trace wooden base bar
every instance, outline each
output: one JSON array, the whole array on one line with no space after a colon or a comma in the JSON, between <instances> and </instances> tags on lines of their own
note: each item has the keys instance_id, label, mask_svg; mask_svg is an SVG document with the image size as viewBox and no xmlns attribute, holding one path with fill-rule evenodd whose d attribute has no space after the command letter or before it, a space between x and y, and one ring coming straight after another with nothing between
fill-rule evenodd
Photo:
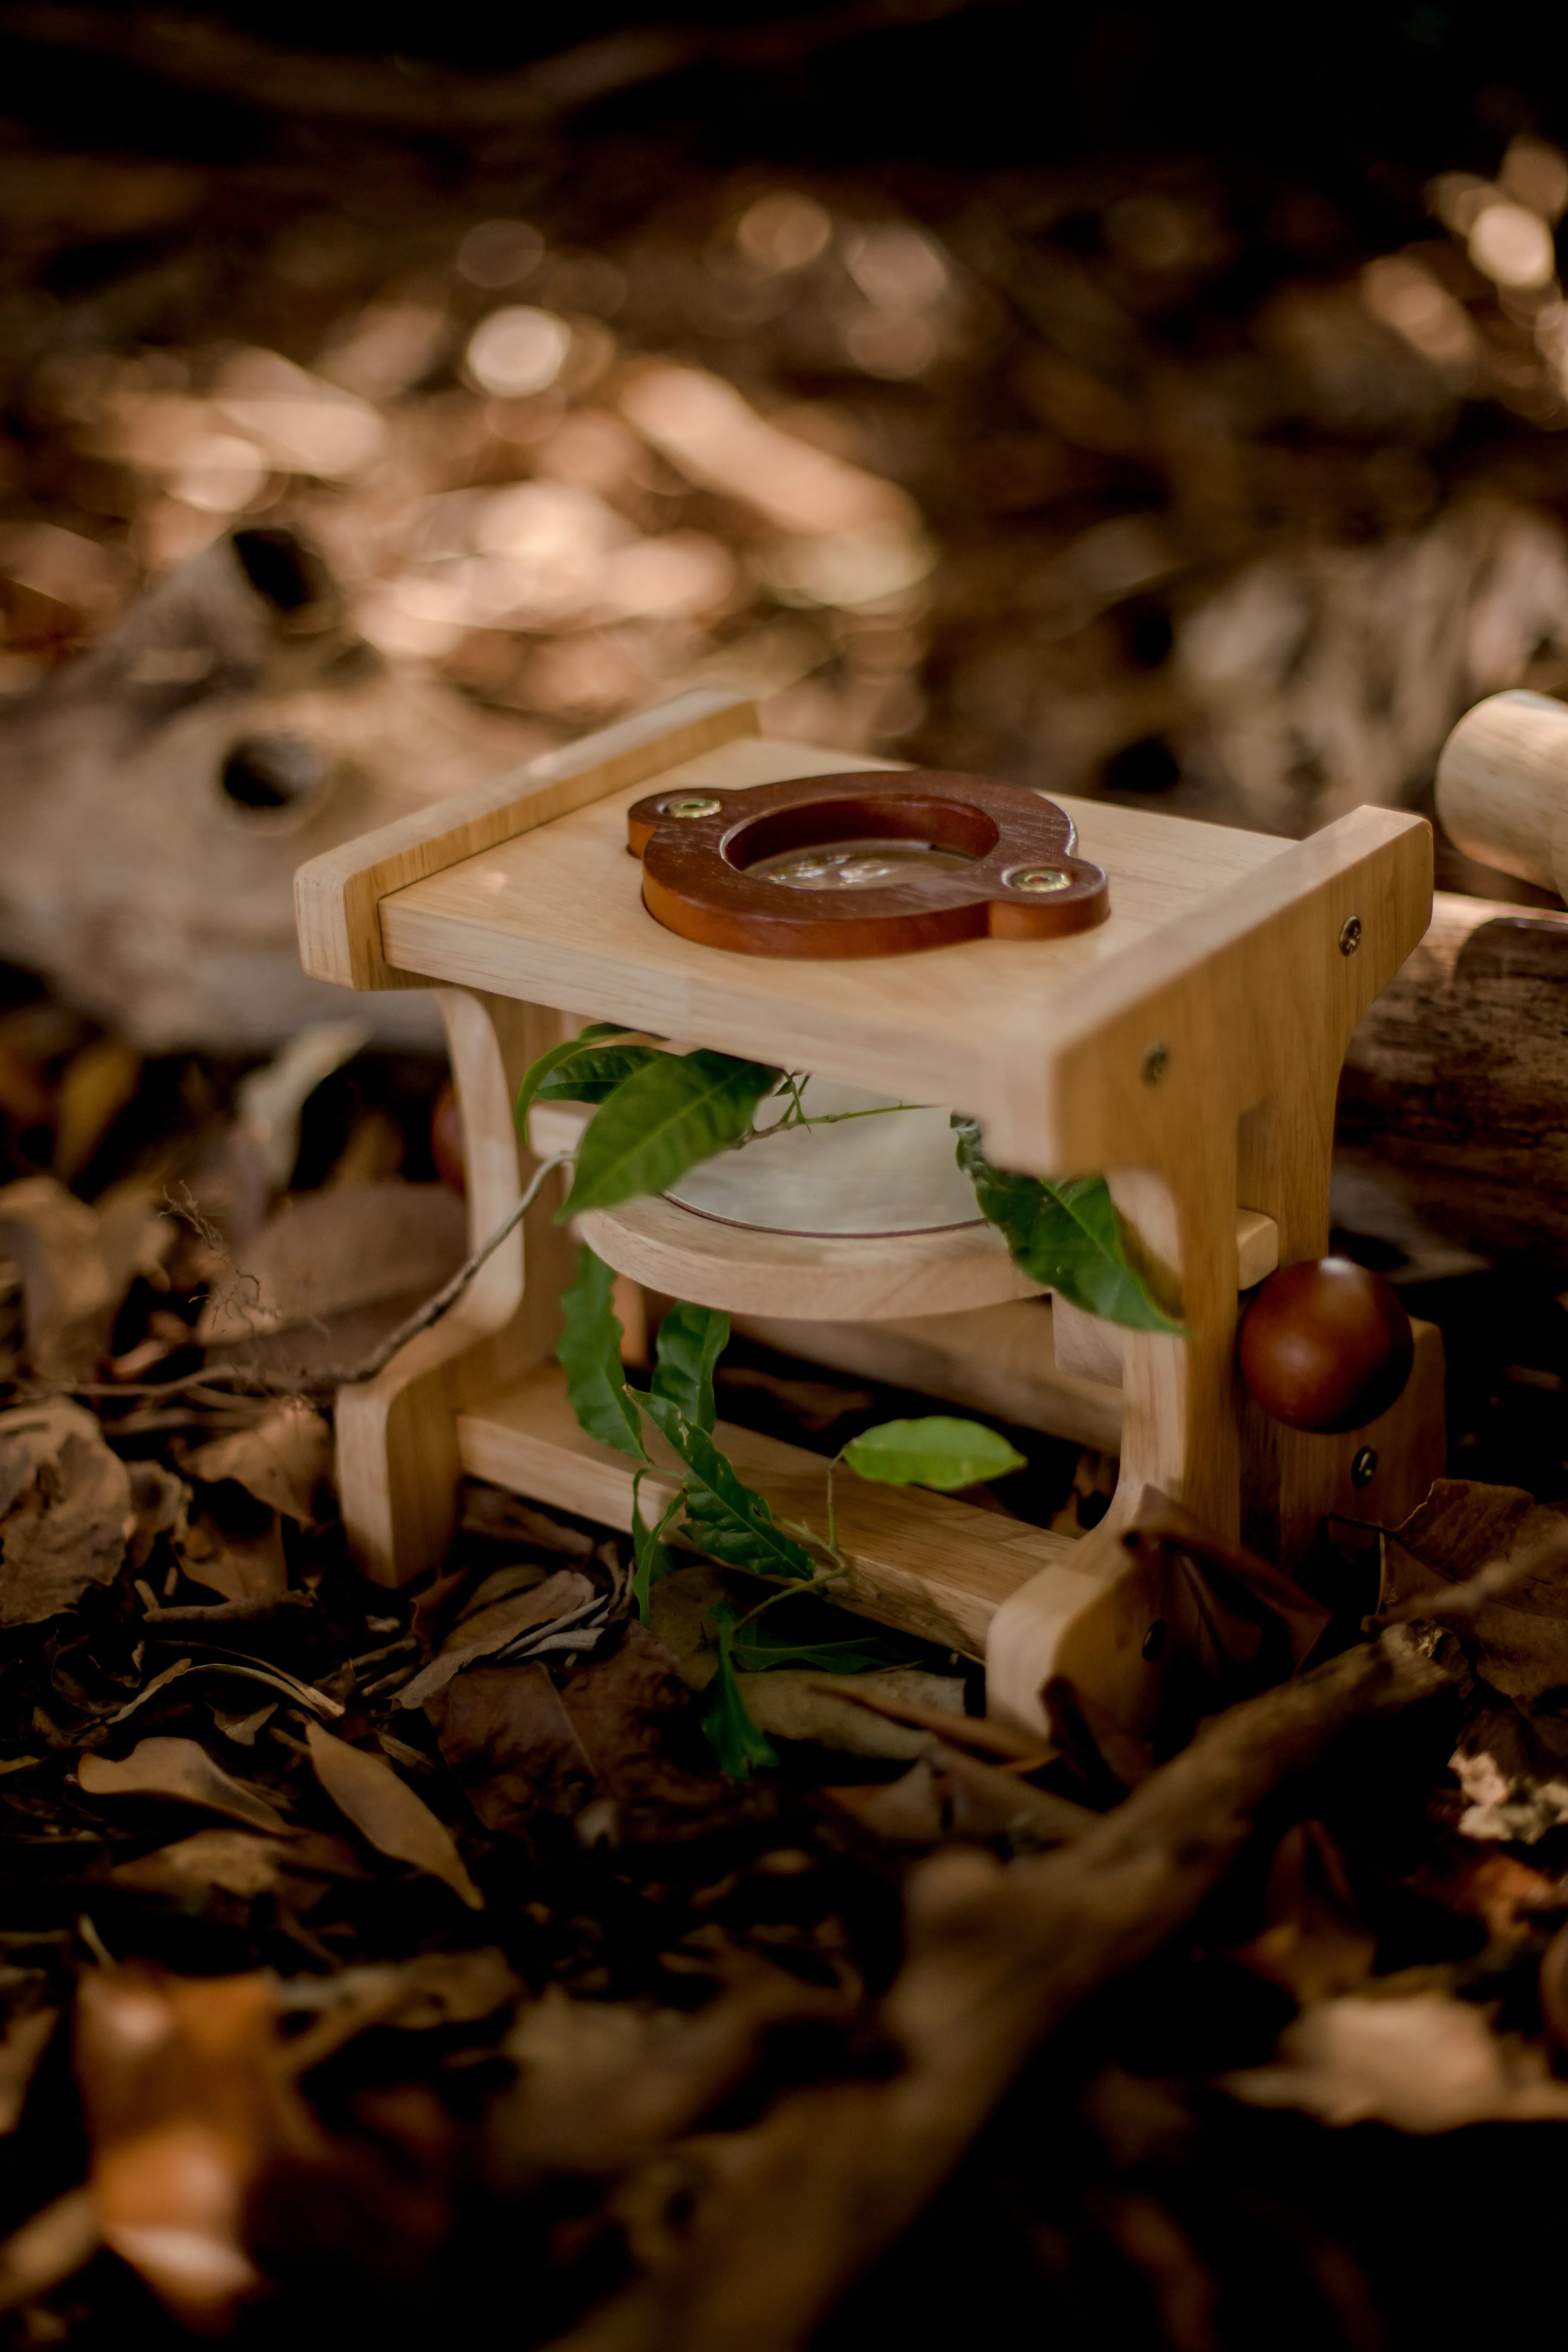
<instances>
[{"instance_id":1,"label":"wooden base bar","mask_svg":"<svg viewBox=\"0 0 1568 2352\"><path fill-rule=\"evenodd\" d=\"M874 1486L841 1466L835 1479L837 1536L851 1569L832 1597L843 1605L975 1658L984 1656L987 1629L1001 1603L1045 1568L1072 1558L1073 1541L931 1492ZM548 1364L458 1418L458 1450L463 1470L543 1503L624 1530L630 1528L635 1465L628 1457L599 1444L580 1429L567 1400L563 1372ZM763 1493L778 1516L826 1530L826 1463L823 1456L721 1423L714 1434L742 1478ZM674 1479L655 1469L643 1481L644 1517L654 1519L674 1491Z\"/></svg>"}]
</instances>

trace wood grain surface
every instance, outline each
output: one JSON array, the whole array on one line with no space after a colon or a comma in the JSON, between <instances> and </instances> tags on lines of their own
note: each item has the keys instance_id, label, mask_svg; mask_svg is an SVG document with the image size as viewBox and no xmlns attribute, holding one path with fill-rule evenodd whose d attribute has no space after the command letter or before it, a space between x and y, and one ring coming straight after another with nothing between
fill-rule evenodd
<instances>
[{"instance_id":1,"label":"wood grain surface","mask_svg":"<svg viewBox=\"0 0 1568 2352\"><path fill-rule=\"evenodd\" d=\"M1048 1564L1074 1552L1073 1541L931 1492L874 1486L841 1470L835 1483L837 1538L850 1562L849 1576L833 1596L844 1605L977 1657L984 1654L987 1629L1000 1603ZM623 1530L630 1528L634 1464L625 1455L599 1444L582 1431L566 1398L564 1373L551 1364L461 1412L457 1424L462 1465L470 1474ZM778 1515L826 1528L826 1463L822 1456L721 1422L714 1434L743 1478L764 1493ZM674 1491L674 1478L656 1472L644 1479L644 1517L659 1511Z\"/></svg>"}]
</instances>

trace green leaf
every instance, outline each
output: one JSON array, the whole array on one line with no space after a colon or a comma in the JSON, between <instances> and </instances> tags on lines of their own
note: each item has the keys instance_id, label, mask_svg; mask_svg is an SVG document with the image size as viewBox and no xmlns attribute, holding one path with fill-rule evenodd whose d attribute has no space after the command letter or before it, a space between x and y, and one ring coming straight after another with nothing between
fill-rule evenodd
<instances>
[{"instance_id":1,"label":"green leaf","mask_svg":"<svg viewBox=\"0 0 1568 2352\"><path fill-rule=\"evenodd\" d=\"M580 1252L577 1274L561 1299L566 1324L556 1353L567 1374L568 1395L580 1425L591 1437L647 1463L638 1412L626 1384L620 1354L622 1328L610 1305L615 1272L585 1245Z\"/></svg>"},{"instance_id":2,"label":"green leaf","mask_svg":"<svg viewBox=\"0 0 1568 2352\"><path fill-rule=\"evenodd\" d=\"M710 1433L716 1417L712 1377L717 1360L730 1339L730 1321L725 1312L679 1301L668 1312L659 1327L657 1347L657 1365L650 1382L654 1393L673 1402L687 1425Z\"/></svg>"},{"instance_id":3,"label":"green leaf","mask_svg":"<svg viewBox=\"0 0 1568 2352\"><path fill-rule=\"evenodd\" d=\"M637 1400L673 1446L686 1468L685 1492L686 1532L699 1548L721 1563L775 1579L811 1580L815 1575L814 1562L805 1549L776 1524L766 1498L745 1484L708 1433L687 1423L671 1399L655 1393Z\"/></svg>"},{"instance_id":4,"label":"green leaf","mask_svg":"<svg viewBox=\"0 0 1568 2352\"><path fill-rule=\"evenodd\" d=\"M532 1097L540 1101L572 1101L601 1105L631 1076L653 1060L667 1057L658 1047L638 1045L614 1045L584 1047L543 1076Z\"/></svg>"},{"instance_id":5,"label":"green leaf","mask_svg":"<svg viewBox=\"0 0 1568 2352\"><path fill-rule=\"evenodd\" d=\"M640 1511L640 1488L643 1473L639 1472L633 1485L632 1535L635 1564L631 1590L642 1622L649 1622L651 1589L654 1583L676 1570L678 1564L662 1539L680 1508L684 1496L679 1490L673 1496L655 1528L649 1529Z\"/></svg>"},{"instance_id":6,"label":"green leaf","mask_svg":"<svg viewBox=\"0 0 1568 2352\"><path fill-rule=\"evenodd\" d=\"M663 1192L690 1168L742 1138L750 1129L756 1105L776 1084L778 1072L766 1066L701 1049L684 1056L659 1054L625 1080L603 1104L582 1139L572 1193L558 1213L558 1223L588 1209L610 1207L633 1197Z\"/></svg>"},{"instance_id":7,"label":"green leaf","mask_svg":"<svg viewBox=\"0 0 1568 2352\"><path fill-rule=\"evenodd\" d=\"M791 1665L834 1674L854 1674L909 1664L912 1647L891 1637L868 1633L865 1637L816 1643L783 1639L770 1643L762 1633L742 1626L733 1644L734 1664L742 1672L763 1672Z\"/></svg>"},{"instance_id":8,"label":"green leaf","mask_svg":"<svg viewBox=\"0 0 1568 2352\"><path fill-rule=\"evenodd\" d=\"M574 1037L556 1045L536 1059L524 1073L514 1106L514 1119L519 1133L526 1139L526 1120L528 1112L541 1088L560 1067L584 1051L583 1040Z\"/></svg>"},{"instance_id":9,"label":"green leaf","mask_svg":"<svg viewBox=\"0 0 1568 2352\"><path fill-rule=\"evenodd\" d=\"M862 1433L844 1447L843 1459L860 1477L897 1486L918 1485L952 1492L1022 1468L1025 1459L1002 1435L974 1422L945 1416L889 1422Z\"/></svg>"},{"instance_id":10,"label":"green leaf","mask_svg":"<svg viewBox=\"0 0 1568 2352\"><path fill-rule=\"evenodd\" d=\"M515 1124L526 1139L526 1116L533 1101L565 1065L589 1053L606 1040L626 1034L624 1024L596 1024L546 1052L531 1064L523 1076L514 1108ZM557 1093L552 1088L547 1099L576 1099L569 1093ZM657 1049L644 1046L634 1050L649 1055Z\"/></svg>"},{"instance_id":11,"label":"green leaf","mask_svg":"<svg viewBox=\"0 0 1568 2352\"><path fill-rule=\"evenodd\" d=\"M718 1666L708 1690L707 1703L701 1719L702 1729L722 1771L731 1779L747 1779L753 1769L775 1767L778 1759L768 1740L753 1720L740 1690L731 1654L733 1615L727 1603L720 1601L710 1614L718 1637Z\"/></svg>"},{"instance_id":12,"label":"green leaf","mask_svg":"<svg viewBox=\"0 0 1568 2352\"><path fill-rule=\"evenodd\" d=\"M977 1128L971 1121L957 1121L959 1166L973 1179L981 1213L1005 1233L1013 1258L1031 1277L1084 1311L1124 1327L1187 1336L1184 1326L1164 1315L1127 1258L1119 1220L1104 1176L1081 1176L1048 1181L994 1169L984 1158Z\"/></svg>"}]
</instances>

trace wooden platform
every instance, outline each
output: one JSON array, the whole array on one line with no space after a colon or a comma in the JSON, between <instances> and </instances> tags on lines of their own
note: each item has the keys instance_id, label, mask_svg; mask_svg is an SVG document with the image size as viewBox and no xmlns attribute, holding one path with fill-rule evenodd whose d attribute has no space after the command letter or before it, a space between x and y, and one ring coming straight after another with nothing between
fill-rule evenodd
<instances>
[{"instance_id":1,"label":"wooden platform","mask_svg":"<svg viewBox=\"0 0 1568 2352\"><path fill-rule=\"evenodd\" d=\"M1279 861L1298 868L1310 845L1094 803L1062 802L1079 827L1080 851L1112 875L1111 916L1097 929L1056 941L973 940L911 956L866 961L797 962L719 952L664 930L641 906L641 866L626 849L626 808L647 789L640 781L403 887L380 901L380 930L387 962L406 973L502 993L805 1070L913 1099L953 1104L981 1119L988 1137L1017 1137L1007 1163L1066 1172L1106 1164L1073 1134L1079 1123L1052 1081L1067 1048L1103 1029L1120 997L1144 998L1160 965L1207 961L1223 931L1225 891ZM739 738L659 774L669 793L738 787L825 771L891 765L751 736ZM1100 1084L1141 1096L1142 1039L1125 1071L1101 1070ZM1185 1072L1171 1066L1161 1108L1184 1091ZM1246 898L1237 905L1255 923L1265 910ZM1186 936L1184 921L1201 917L1201 936Z\"/></svg>"},{"instance_id":2,"label":"wooden platform","mask_svg":"<svg viewBox=\"0 0 1568 2352\"><path fill-rule=\"evenodd\" d=\"M1045 1567L1072 1564L1073 1541L927 1491L873 1486L842 1467L836 1478L837 1534L852 1571L833 1595L845 1605L976 1658L984 1656L986 1633L999 1605ZM630 1528L634 1465L628 1457L599 1444L581 1431L567 1400L564 1373L552 1365L541 1368L458 1419L458 1451L465 1472L623 1530ZM764 1493L777 1513L825 1530L826 1462L821 1456L721 1422L714 1435L744 1479ZM643 1482L644 1517L656 1517L674 1491L675 1480L655 1471Z\"/></svg>"}]
</instances>

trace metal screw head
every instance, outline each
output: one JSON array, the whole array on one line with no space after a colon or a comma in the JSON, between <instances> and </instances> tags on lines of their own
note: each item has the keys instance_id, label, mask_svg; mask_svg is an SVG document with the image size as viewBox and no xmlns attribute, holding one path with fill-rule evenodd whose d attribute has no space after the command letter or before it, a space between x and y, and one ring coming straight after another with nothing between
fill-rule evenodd
<instances>
[{"instance_id":1,"label":"metal screw head","mask_svg":"<svg viewBox=\"0 0 1568 2352\"><path fill-rule=\"evenodd\" d=\"M656 813L659 817L684 820L695 820L708 817L720 813L722 804L720 799L708 795L684 795L658 803Z\"/></svg>"},{"instance_id":2,"label":"metal screw head","mask_svg":"<svg viewBox=\"0 0 1568 2352\"><path fill-rule=\"evenodd\" d=\"M1375 1450L1370 1447L1362 1447L1354 1456L1351 1468L1352 1484L1359 1490L1370 1484L1377 1470L1379 1458Z\"/></svg>"},{"instance_id":3,"label":"metal screw head","mask_svg":"<svg viewBox=\"0 0 1568 2352\"><path fill-rule=\"evenodd\" d=\"M1069 877L1063 870L1050 867L1020 867L1006 870L1002 877L1005 886L1034 895L1052 893L1069 887Z\"/></svg>"},{"instance_id":4,"label":"metal screw head","mask_svg":"<svg viewBox=\"0 0 1568 2352\"><path fill-rule=\"evenodd\" d=\"M1141 1654L1144 1661L1152 1664L1163 1654L1168 1642L1168 1626L1163 1619L1157 1619L1149 1626L1141 1647Z\"/></svg>"},{"instance_id":5,"label":"metal screw head","mask_svg":"<svg viewBox=\"0 0 1568 2352\"><path fill-rule=\"evenodd\" d=\"M1141 1077L1146 1086L1156 1086L1161 1082L1168 1067L1170 1056L1169 1048L1163 1041L1155 1040L1144 1051L1141 1065Z\"/></svg>"},{"instance_id":6,"label":"metal screw head","mask_svg":"<svg viewBox=\"0 0 1568 2352\"><path fill-rule=\"evenodd\" d=\"M1352 915L1346 919L1340 930L1338 937L1338 943L1341 953L1347 958L1356 952L1363 936L1363 924L1359 916Z\"/></svg>"}]
</instances>

